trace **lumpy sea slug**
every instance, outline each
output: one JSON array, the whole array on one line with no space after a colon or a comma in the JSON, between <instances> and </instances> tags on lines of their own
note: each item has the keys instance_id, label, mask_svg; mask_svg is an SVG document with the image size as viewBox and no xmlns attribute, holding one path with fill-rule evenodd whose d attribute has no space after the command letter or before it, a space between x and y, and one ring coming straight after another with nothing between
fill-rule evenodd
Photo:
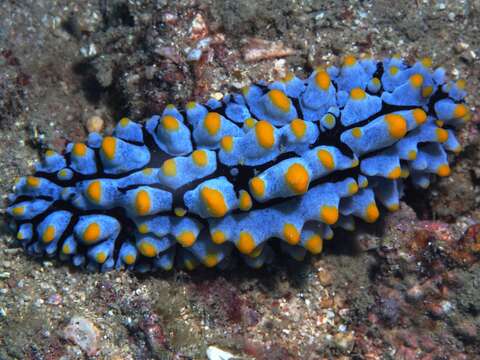
<instances>
[{"instance_id":1,"label":"lumpy sea slug","mask_svg":"<svg viewBox=\"0 0 480 360\"><path fill-rule=\"evenodd\" d=\"M211 100L204 104L190 102L181 110L169 104L161 114L152 117L143 125L123 117L110 137L91 132L86 143L69 143L63 155L50 150L36 167L36 174L19 179L9 197L8 213L16 229L16 236L30 255L59 258L88 269L104 271L123 267L139 271L168 270L177 265L190 270L199 265L225 267L240 257L248 266L257 267L270 262L274 254L272 246L300 260L308 253L319 254L322 250L323 240L332 238L334 229L338 227L353 231L355 218L371 223L376 221L382 209L393 211L398 210L405 180L420 188L428 187L433 176L449 176L448 152L458 153L461 149L454 131L472 117L465 103L465 81L447 82L443 68L432 69L431 59L425 58L410 66L396 56L379 61L346 56L340 67L318 68L305 80L290 74L283 79L270 84L260 83L244 88L242 93L227 94L221 101Z\"/></svg>"}]
</instances>

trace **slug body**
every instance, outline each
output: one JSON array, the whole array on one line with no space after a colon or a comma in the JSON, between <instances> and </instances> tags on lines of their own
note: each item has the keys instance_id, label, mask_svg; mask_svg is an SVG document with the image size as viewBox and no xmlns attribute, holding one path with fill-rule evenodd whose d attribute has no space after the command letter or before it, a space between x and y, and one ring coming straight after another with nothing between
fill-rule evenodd
<instances>
[{"instance_id":1,"label":"slug body","mask_svg":"<svg viewBox=\"0 0 480 360\"><path fill-rule=\"evenodd\" d=\"M318 255L322 250L323 240L332 238L334 227L354 230L354 217L370 223L376 221L382 208L397 211L406 178L416 187L427 188L433 175L446 176L450 173L447 154L460 152L460 146L455 136L455 129L470 119L470 112L464 104L464 81L446 82L444 69L432 69L428 58L409 66L398 58L358 60L348 55L340 68L317 69L305 80L291 74L275 83L251 85L239 94L226 95L221 101L211 100L204 105L190 101L182 111L169 104L160 116L153 116L143 126L125 118L118 123L112 137L91 133L86 143L68 144L64 155L49 150L37 166L35 175L18 179L7 212L15 222L17 238L32 256L55 256L79 266L102 271L124 267L141 271L172 268L176 264L189 270L200 264L210 267L228 265L236 252L249 266L259 267L273 259L272 239L280 239L279 248L299 261L308 252Z\"/></svg>"}]
</instances>

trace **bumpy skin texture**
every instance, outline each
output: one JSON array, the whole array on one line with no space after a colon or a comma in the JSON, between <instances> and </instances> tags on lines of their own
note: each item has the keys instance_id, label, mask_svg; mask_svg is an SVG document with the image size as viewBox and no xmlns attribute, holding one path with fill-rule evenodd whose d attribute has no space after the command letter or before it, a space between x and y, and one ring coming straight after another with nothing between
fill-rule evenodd
<instances>
[{"instance_id":1,"label":"bumpy skin texture","mask_svg":"<svg viewBox=\"0 0 480 360\"><path fill-rule=\"evenodd\" d=\"M119 122L112 136L103 137L96 133L90 134L87 143L69 144L64 155L48 150L35 175L18 180L7 211L16 224L17 237L29 254L37 256L55 256L92 270L107 270L124 267L141 271L172 268L176 264L189 270L200 264L208 267L229 265L240 256L251 267L259 267L273 259L272 239L280 239L279 248L299 261L308 252L318 255L322 250L323 240L332 238L335 226L353 230L355 217L374 223L379 216L379 207L394 211L398 208L405 178L409 178L414 186L427 188L433 175L446 176L450 174L447 153L461 151L453 131L471 118L464 101L464 81L446 82L443 68L432 70L429 58L408 66L398 57L379 61L346 56L340 68L318 69L305 81L291 74L277 83L252 85L239 94L226 95L221 102L212 100L203 105L191 101L182 112L168 105L161 116L154 116L143 126L125 118Z\"/></svg>"}]
</instances>

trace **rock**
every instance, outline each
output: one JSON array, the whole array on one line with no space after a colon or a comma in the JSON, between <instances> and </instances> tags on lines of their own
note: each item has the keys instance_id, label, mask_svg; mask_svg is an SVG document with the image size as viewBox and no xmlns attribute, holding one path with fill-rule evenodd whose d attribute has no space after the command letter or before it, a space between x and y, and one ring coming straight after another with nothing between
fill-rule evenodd
<instances>
[{"instance_id":1,"label":"rock","mask_svg":"<svg viewBox=\"0 0 480 360\"><path fill-rule=\"evenodd\" d=\"M333 282L333 278L331 273L325 269L320 269L317 276L322 286L330 286Z\"/></svg>"},{"instance_id":2,"label":"rock","mask_svg":"<svg viewBox=\"0 0 480 360\"><path fill-rule=\"evenodd\" d=\"M420 284L416 284L411 287L411 288L407 290L406 295L407 302L408 301L414 303L422 299L423 299L424 295L425 295L423 290Z\"/></svg>"},{"instance_id":3,"label":"rock","mask_svg":"<svg viewBox=\"0 0 480 360\"><path fill-rule=\"evenodd\" d=\"M88 356L93 356L97 354L99 346L100 333L97 327L89 320L85 318L78 316L73 316L68 325L64 328L63 333L63 337L68 340L79 346Z\"/></svg>"},{"instance_id":4,"label":"rock","mask_svg":"<svg viewBox=\"0 0 480 360\"><path fill-rule=\"evenodd\" d=\"M86 127L88 132L90 133L94 132L101 133L104 127L104 121L100 116L96 115L90 117L87 121Z\"/></svg>"},{"instance_id":5,"label":"rock","mask_svg":"<svg viewBox=\"0 0 480 360\"><path fill-rule=\"evenodd\" d=\"M448 301L444 300L443 300L438 303L430 303L426 306L427 310L431 316L431 317L435 319L439 319L443 318L451 313L454 309L452 303Z\"/></svg>"},{"instance_id":6,"label":"rock","mask_svg":"<svg viewBox=\"0 0 480 360\"><path fill-rule=\"evenodd\" d=\"M208 27L206 22L203 16L199 12L195 17L192 22L190 30L190 38L193 40L198 40L203 38L207 36L208 32Z\"/></svg>"},{"instance_id":7,"label":"rock","mask_svg":"<svg viewBox=\"0 0 480 360\"><path fill-rule=\"evenodd\" d=\"M399 304L397 300L393 298L385 298L380 300L379 309L379 314L382 319L388 324L390 325L394 325L398 321L399 315Z\"/></svg>"},{"instance_id":8,"label":"rock","mask_svg":"<svg viewBox=\"0 0 480 360\"><path fill-rule=\"evenodd\" d=\"M289 47L287 47L280 41L273 42L257 38L250 38L245 46L243 47L242 52L244 60L248 62L256 62L262 60L268 59L279 58L293 55L297 54L297 51Z\"/></svg>"},{"instance_id":9,"label":"rock","mask_svg":"<svg viewBox=\"0 0 480 360\"><path fill-rule=\"evenodd\" d=\"M90 63L94 70L95 78L101 86L101 87L106 88L112 85L114 77L113 74L113 62L110 56L99 56Z\"/></svg>"},{"instance_id":10,"label":"rock","mask_svg":"<svg viewBox=\"0 0 480 360\"><path fill-rule=\"evenodd\" d=\"M174 47L158 45L154 50L156 54L169 60L176 64L180 64L183 62L182 58L178 52Z\"/></svg>"}]
</instances>

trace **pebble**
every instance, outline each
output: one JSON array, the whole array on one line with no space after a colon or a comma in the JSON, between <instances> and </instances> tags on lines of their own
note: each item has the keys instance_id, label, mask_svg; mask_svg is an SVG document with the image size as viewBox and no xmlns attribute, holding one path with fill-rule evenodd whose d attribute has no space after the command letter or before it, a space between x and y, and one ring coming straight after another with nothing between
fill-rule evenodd
<instances>
[{"instance_id":1,"label":"pebble","mask_svg":"<svg viewBox=\"0 0 480 360\"><path fill-rule=\"evenodd\" d=\"M223 99L224 95L224 94L220 92L216 92L212 94L211 93L211 97L215 99L216 100L221 101Z\"/></svg>"},{"instance_id":2,"label":"pebble","mask_svg":"<svg viewBox=\"0 0 480 360\"><path fill-rule=\"evenodd\" d=\"M278 77L282 78L286 76L287 74L287 64L286 60L282 58L283 59L279 59L274 62L274 70L278 76Z\"/></svg>"},{"instance_id":3,"label":"pebble","mask_svg":"<svg viewBox=\"0 0 480 360\"><path fill-rule=\"evenodd\" d=\"M193 20L191 25L190 32L190 38L193 40L198 40L203 38L207 36L208 32L208 29L207 24L202 14L197 14Z\"/></svg>"},{"instance_id":4,"label":"pebble","mask_svg":"<svg viewBox=\"0 0 480 360\"><path fill-rule=\"evenodd\" d=\"M98 51L95 45L96 44L91 43L86 46L82 47L80 50L80 54L84 57L92 57L96 55Z\"/></svg>"},{"instance_id":5,"label":"pebble","mask_svg":"<svg viewBox=\"0 0 480 360\"><path fill-rule=\"evenodd\" d=\"M98 351L99 345L100 333L97 327L89 320L85 318L77 316L74 316L70 321L68 325L64 328L63 333L64 338L71 341L75 344L79 346L88 356L94 356Z\"/></svg>"},{"instance_id":6,"label":"pebble","mask_svg":"<svg viewBox=\"0 0 480 360\"><path fill-rule=\"evenodd\" d=\"M406 295L406 299L411 302L416 302L420 300L424 297L424 292L419 284L416 284L409 289L408 288Z\"/></svg>"},{"instance_id":7,"label":"pebble","mask_svg":"<svg viewBox=\"0 0 480 360\"><path fill-rule=\"evenodd\" d=\"M442 301L441 300L440 304L444 313L447 314L451 313L451 312L454 308L453 304L449 301L446 300Z\"/></svg>"},{"instance_id":8,"label":"pebble","mask_svg":"<svg viewBox=\"0 0 480 360\"><path fill-rule=\"evenodd\" d=\"M3 250L4 253L9 255L13 255L23 252L22 250L23 249L19 247L17 248L8 248Z\"/></svg>"},{"instance_id":9,"label":"pebble","mask_svg":"<svg viewBox=\"0 0 480 360\"><path fill-rule=\"evenodd\" d=\"M62 303L62 296L60 294L56 293L54 294L53 294L48 298L47 303L51 305L58 305Z\"/></svg>"},{"instance_id":10,"label":"pebble","mask_svg":"<svg viewBox=\"0 0 480 360\"><path fill-rule=\"evenodd\" d=\"M182 58L175 48L174 47L158 45L154 50L155 53L171 61L176 64L181 64L182 62Z\"/></svg>"},{"instance_id":11,"label":"pebble","mask_svg":"<svg viewBox=\"0 0 480 360\"><path fill-rule=\"evenodd\" d=\"M171 25L175 25L178 19L178 16L175 14L173 13L167 12L165 13L164 13L162 17L162 21L166 24Z\"/></svg>"},{"instance_id":12,"label":"pebble","mask_svg":"<svg viewBox=\"0 0 480 360\"><path fill-rule=\"evenodd\" d=\"M348 332L350 333L337 333L334 337L334 342L336 347L340 350L346 353L350 353L352 350L354 346L355 342L355 338L352 332Z\"/></svg>"},{"instance_id":13,"label":"pebble","mask_svg":"<svg viewBox=\"0 0 480 360\"><path fill-rule=\"evenodd\" d=\"M6 260L4 262L3 260L0 266L5 268L9 268L13 265L12 264L10 261Z\"/></svg>"},{"instance_id":14,"label":"pebble","mask_svg":"<svg viewBox=\"0 0 480 360\"><path fill-rule=\"evenodd\" d=\"M88 132L90 133L94 132L101 133L104 127L104 121L100 116L96 115L90 117L87 121L86 127Z\"/></svg>"},{"instance_id":15,"label":"pebble","mask_svg":"<svg viewBox=\"0 0 480 360\"><path fill-rule=\"evenodd\" d=\"M194 49L190 51L187 56L187 61L191 62L195 62L199 60L201 58L202 52L200 49Z\"/></svg>"},{"instance_id":16,"label":"pebble","mask_svg":"<svg viewBox=\"0 0 480 360\"><path fill-rule=\"evenodd\" d=\"M204 38L198 41L196 45L193 49L188 48L184 50L187 52L187 61L191 62L195 62L200 60L203 53L204 52L208 49L211 44L219 44L225 42L223 41L225 40L218 36L214 38L210 37Z\"/></svg>"},{"instance_id":17,"label":"pebble","mask_svg":"<svg viewBox=\"0 0 480 360\"><path fill-rule=\"evenodd\" d=\"M321 269L318 273L318 278L322 286L327 286L331 285L333 281L331 273L324 269Z\"/></svg>"},{"instance_id":18,"label":"pebble","mask_svg":"<svg viewBox=\"0 0 480 360\"><path fill-rule=\"evenodd\" d=\"M439 303L431 303L426 306L427 309L430 314L433 318L438 319L442 318L445 316L450 314L453 309L454 308L452 303L448 301L444 300Z\"/></svg>"},{"instance_id":19,"label":"pebble","mask_svg":"<svg viewBox=\"0 0 480 360\"><path fill-rule=\"evenodd\" d=\"M145 76L148 80L152 80L154 77L157 70L156 66L152 65L154 66L147 66L145 69Z\"/></svg>"},{"instance_id":20,"label":"pebble","mask_svg":"<svg viewBox=\"0 0 480 360\"><path fill-rule=\"evenodd\" d=\"M228 360L232 359L232 360L236 357L234 355L226 351L222 350L217 347L213 346L209 346L206 351L207 358L210 360Z\"/></svg>"},{"instance_id":21,"label":"pebble","mask_svg":"<svg viewBox=\"0 0 480 360\"><path fill-rule=\"evenodd\" d=\"M463 42L459 42L454 46L454 49L457 53L461 53L469 49L470 47L471 46L467 43Z\"/></svg>"}]
</instances>

